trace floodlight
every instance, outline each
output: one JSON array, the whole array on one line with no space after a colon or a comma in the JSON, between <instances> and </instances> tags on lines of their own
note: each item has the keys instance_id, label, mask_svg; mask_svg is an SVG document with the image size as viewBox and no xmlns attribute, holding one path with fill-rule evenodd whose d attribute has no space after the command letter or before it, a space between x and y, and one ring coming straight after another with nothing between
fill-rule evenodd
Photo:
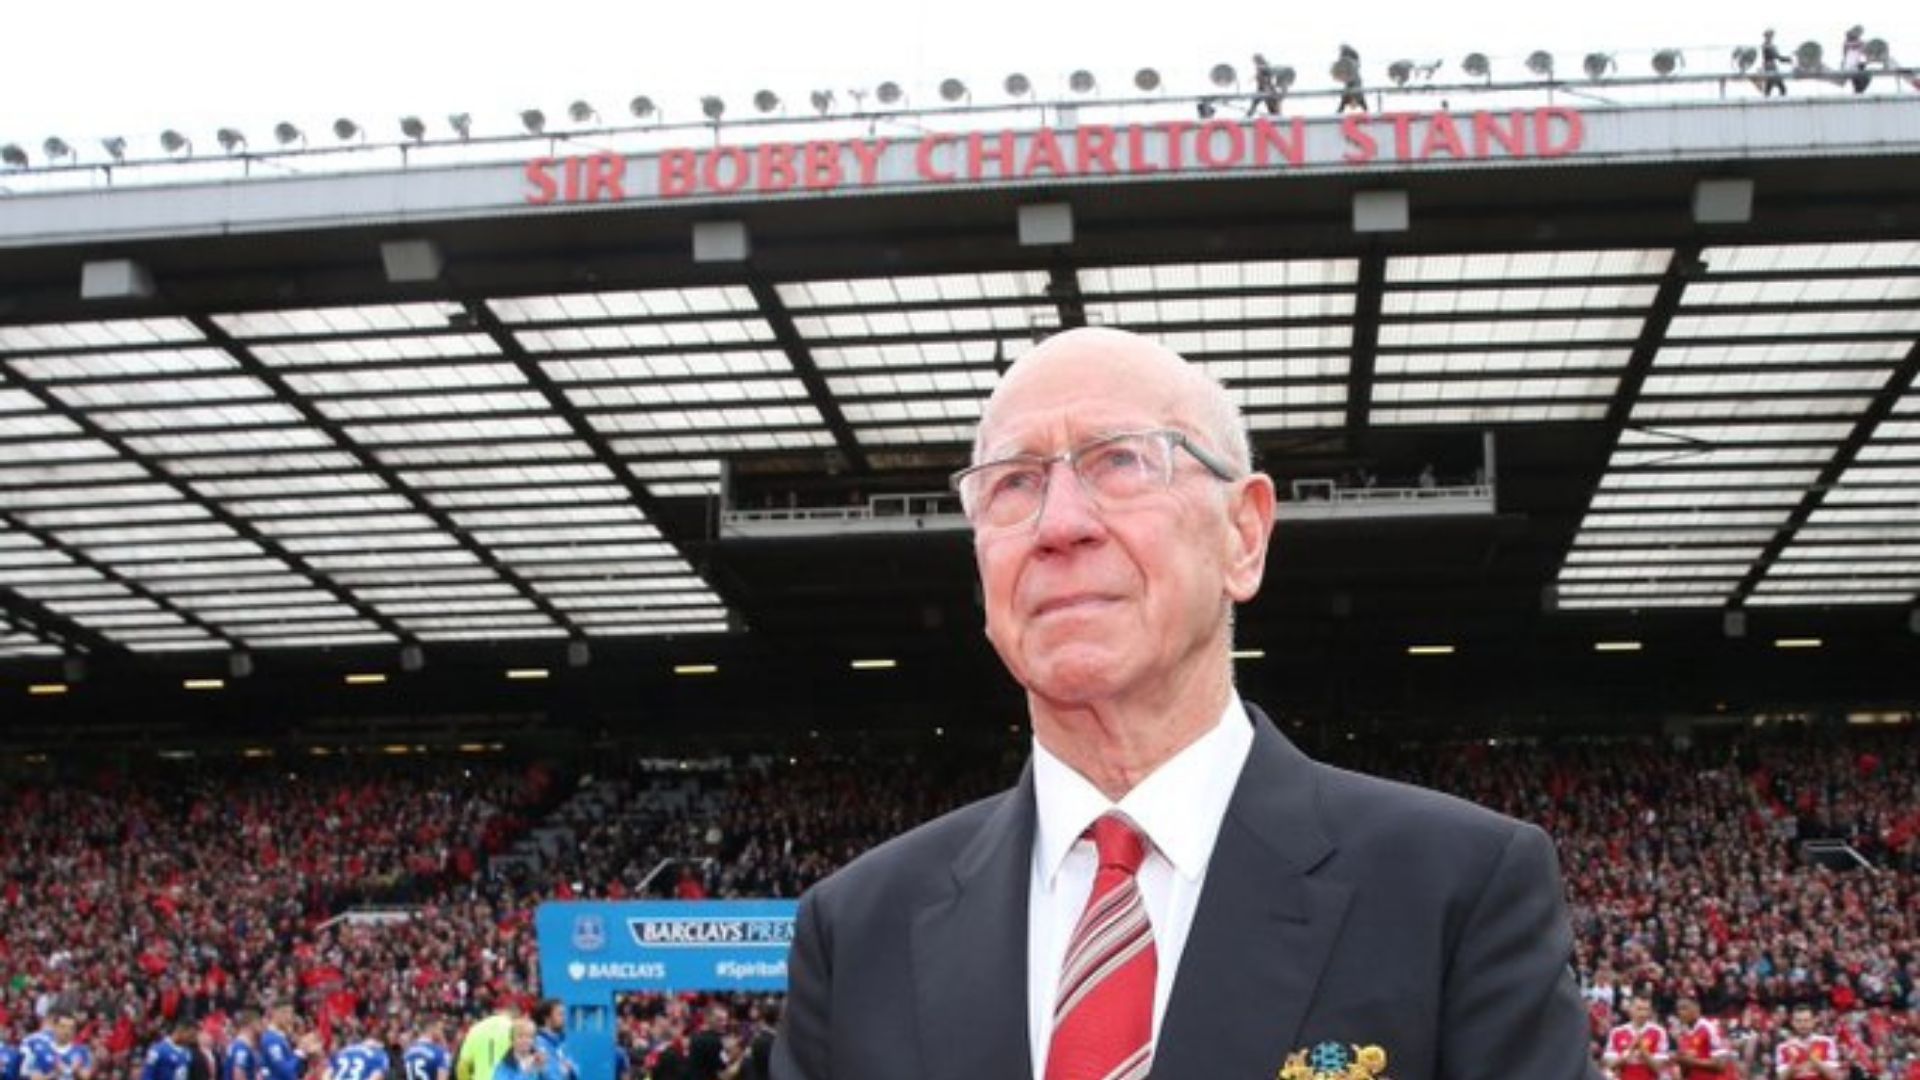
<instances>
[{"instance_id":1,"label":"floodlight","mask_svg":"<svg viewBox=\"0 0 1920 1080\"><path fill-rule=\"evenodd\" d=\"M343 141L358 138L364 139L364 133L360 127L355 121L343 117L336 120L333 124L332 129L337 138Z\"/></svg>"},{"instance_id":2,"label":"floodlight","mask_svg":"<svg viewBox=\"0 0 1920 1080\"><path fill-rule=\"evenodd\" d=\"M1663 49L1656 52L1652 60L1652 67L1656 74L1663 78L1671 77L1675 71L1685 66L1683 53L1676 49Z\"/></svg>"},{"instance_id":3,"label":"floodlight","mask_svg":"<svg viewBox=\"0 0 1920 1080\"><path fill-rule=\"evenodd\" d=\"M1864 54L1867 62L1877 64L1888 64L1890 57L1890 48L1885 39L1876 38L1866 41L1864 48Z\"/></svg>"},{"instance_id":4,"label":"floodlight","mask_svg":"<svg viewBox=\"0 0 1920 1080\"><path fill-rule=\"evenodd\" d=\"M833 90L813 90L810 96L810 100L813 107L818 114L824 116L832 112L835 106L835 96Z\"/></svg>"},{"instance_id":5,"label":"floodlight","mask_svg":"<svg viewBox=\"0 0 1920 1080\"><path fill-rule=\"evenodd\" d=\"M891 81L884 81L875 88L875 95L878 102L883 105L890 106L900 103L906 97L903 89L898 83Z\"/></svg>"},{"instance_id":6,"label":"floodlight","mask_svg":"<svg viewBox=\"0 0 1920 1080\"><path fill-rule=\"evenodd\" d=\"M546 123L546 119L543 111L538 109L526 109L519 114L523 126L530 135L543 135Z\"/></svg>"},{"instance_id":7,"label":"floodlight","mask_svg":"<svg viewBox=\"0 0 1920 1080\"><path fill-rule=\"evenodd\" d=\"M1198 117L1202 119L1210 119L1216 116L1217 107L1213 99L1202 99L1197 104L1196 108Z\"/></svg>"},{"instance_id":8,"label":"floodlight","mask_svg":"<svg viewBox=\"0 0 1920 1080\"><path fill-rule=\"evenodd\" d=\"M306 138L300 128L290 122L282 121L275 125L274 130L275 139L280 145L285 146L298 142L305 146Z\"/></svg>"},{"instance_id":9,"label":"floodlight","mask_svg":"<svg viewBox=\"0 0 1920 1080\"><path fill-rule=\"evenodd\" d=\"M1593 81L1601 81L1611 72L1617 70L1617 65L1614 54L1595 52L1587 54L1583 61L1583 69L1588 78Z\"/></svg>"},{"instance_id":10,"label":"floodlight","mask_svg":"<svg viewBox=\"0 0 1920 1080\"><path fill-rule=\"evenodd\" d=\"M411 115L401 118L399 125L403 136L417 143L424 142L426 135L426 129L423 121L420 117Z\"/></svg>"},{"instance_id":11,"label":"floodlight","mask_svg":"<svg viewBox=\"0 0 1920 1080\"><path fill-rule=\"evenodd\" d=\"M1161 76L1154 68L1141 68L1134 74L1134 86L1143 93L1151 93L1157 91L1161 85Z\"/></svg>"},{"instance_id":12,"label":"floodlight","mask_svg":"<svg viewBox=\"0 0 1920 1080\"><path fill-rule=\"evenodd\" d=\"M246 148L247 140L243 133L234 128L220 128L217 133L217 140L224 151L231 155L241 152Z\"/></svg>"},{"instance_id":13,"label":"floodlight","mask_svg":"<svg viewBox=\"0 0 1920 1080\"><path fill-rule=\"evenodd\" d=\"M1463 58L1462 65L1463 71L1470 76L1490 79L1491 68L1489 59L1485 53L1473 52L1468 54Z\"/></svg>"},{"instance_id":14,"label":"floodlight","mask_svg":"<svg viewBox=\"0 0 1920 1080\"><path fill-rule=\"evenodd\" d=\"M771 90L762 89L754 95L753 102L757 111L763 114L771 113L779 109L781 104L779 96Z\"/></svg>"},{"instance_id":15,"label":"floodlight","mask_svg":"<svg viewBox=\"0 0 1920 1080\"><path fill-rule=\"evenodd\" d=\"M448 116L447 120L449 125L463 142L471 139L472 125L472 118L470 113L455 113Z\"/></svg>"},{"instance_id":16,"label":"floodlight","mask_svg":"<svg viewBox=\"0 0 1920 1080\"><path fill-rule=\"evenodd\" d=\"M1074 93L1085 94L1092 92L1097 84L1094 76L1089 70L1081 69L1073 72L1069 77L1069 87Z\"/></svg>"},{"instance_id":17,"label":"floodlight","mask_svg":"<svg viewBox=\"0 0 1920 1080\"><path fill-rule=\"evenodd\" d=\"M43 143L43 150L49 161L74 158L74 151L63 139L57 136L53 136L46 139Z\"/></svg>"},{"instance_id":18,"label":"floodlight","mask_svg":"<svg viewBox=\"0 0 1920 1080\"><path fill-rule=\"evenodd\" d=\"M1282 91L1290 89L1296 81L1298 75L1292 66L1281 65L1271 69L1272 77L1276 88Z\"/></svg>"},{"instance_id":19,"label":"floodlight","mask_svg":"<svg viewBox=\"0 0 1920 1080\"><path fill-rule=\"evenodd\" d=\"M1007 75L1002 86L1006 94L1013 97L1022 97L1029 96L1032 92L1032 87L1029 78L1020 72Z\"/></svg>"},{"instance_id":20,"label":"floodlight","mask_svg":"<svg viewBox=\"0 0 1920 1080\"><path fill-rule=\"evenodd\" d=\"M10 167L17 168L26 168L29 164L29 158L24 149L17 144L10 143L0 147L0 162Z\"/></svg>"},{"instance_id":21,"label":"floodlight","mask_svg":"<svg viewBox=\"0 0 1920 1080\"><path fill-rule=\"evenodd\" d=\"M708 95L701 98L701 109L704 116L717 123L721 120L724 115L726 106L722 97Z\"/></svg>"},{"instance_id":22,"label":"floodlight","mask_svg":"<svg viewBox=\"0 0 1920 1080\"><path fill-rule=\"evenodd\" d=\"M964 82L957 78L946 78L939 85L938 91L941 99L949 103L957 103L965 100L970 102L970 91Z\"/></svg>"},{"instance_id":23,"label":"floodlight","mask_svg":"<svg viewBox=\"0 0 1920 1080\"><path fill-rule=\"evenodd\" d=\"M128 141L123 137L114 136L102 139L101 145L116 163L124 163Z\"/></svg>"},{"instance_id":24,"label":"floodlight","mask_svg":"<svg viewBox=\"0 0 1920 1080\"><path fill-rule=\"evenodd\" d=\"M1551 79L1554 72L1554 60L1552 54L1544 50L1536 50L1526 58L1525 65L1529 71L1544 78Z\"/></svg>"},{"instance_id":25,"label":"floodlight","mask_svg":"<svg viewBox=\"0 0 1920 1080\"><path fill-rule=\"evenodd\" d=\"M1742 46L1733 50L1731 57L1738 71L1744 74L1753 68L1758 61L1759 57L1758 49L1751 46Z\"/></svg>"},{"instance_id":26,"label":"floodlight","mask_svg":"<svg viewBox=\"0 0 1920 1080\"><path fill-rule=\"evenodd\" d=\"M1230 63L1220 63L1213 66L1209 73L1209 79L1212 85L1223 89L1238 86L1238 78L1236 70Z\"/></svg>"},{"instance_id":27,"label":"floodlight","mask_svg":"<svg viewBox=\"0 0 1920 1080\"><path fill-rule=\"evenodd\" d=\"M1412 76L1413 66L1411 61L1402 59L1392 62L1388 68L1389 79L1397 86L1405 86Z\"/></svg>"},{"instance_id":28,"label":"floodlight","mask_svg":"<svg viewBox=\"0 0 1920 1080\"><path fill-rule=\"evenodd\" d=\"M192 156L192 141L177 130L167 129L160 135L160 142L164 151L170 154Z\"/></svg>"},{"instance_id":29,"label":"floodlight","mask_svg":"<svg viewBox=\"0 0 1920 1080\"><path fill-rule=\"evenodd\" d=\"M1823 70L1823 48L1817 41L1809 40L1801 44L1795 51L1795 70L1801 72L1817 72Z\"/></svg>"},{"instance_id":30,"label":"floodlight","mask_svg":"<svg viewBox=\"0 0 1920 1080\"><path fill-rule=\"evenodd\" d=\"M639 95L630 100L629 107L630 113L636 118L644 120L653 117L658 111L656 104L650 96L644 95Z\"/></svg>"}]
</instances>

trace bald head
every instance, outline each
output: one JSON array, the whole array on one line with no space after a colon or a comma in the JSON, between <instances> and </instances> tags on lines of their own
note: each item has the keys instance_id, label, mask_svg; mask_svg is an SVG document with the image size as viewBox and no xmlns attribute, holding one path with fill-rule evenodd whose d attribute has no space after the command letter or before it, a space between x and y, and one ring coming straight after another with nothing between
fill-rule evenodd
<instances>
[{"instance_id":1,"label":"bald head","mask_svg":"<svg viewBox=\"0 0 1920 1080\"><path fill-rule=\"evenodd\" d=\"M976 463L997 452L994 444L1008 411L1033 398L1070 401L1077 388L1125 386L1168 422L1191 429L1240 473L1251 470L1251 454L1244 421L1226 390L1204 371L1165 346L1136 334L1104 326L1066 330L1046 339L1013 363L994 391L984 408L972 455Z\"/></svg>"}]
</instances>

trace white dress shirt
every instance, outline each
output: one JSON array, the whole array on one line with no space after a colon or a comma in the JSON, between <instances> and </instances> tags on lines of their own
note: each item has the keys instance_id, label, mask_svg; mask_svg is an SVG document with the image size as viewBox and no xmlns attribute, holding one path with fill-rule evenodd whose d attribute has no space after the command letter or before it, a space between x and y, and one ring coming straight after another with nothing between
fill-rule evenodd
<instances>
[{"instance_id":1,"label":"white dress shirt","mask_svg":"<svg viewBox=\"0 0 1920 1080\"><path fill-rule=\"evenodd\" d=\"M1148 840L1148 852L1136 879L1153 933L1157 963L1152 1029L1156 1042L1221 823L1254 740L1250 720L1235 694L1214 727L1147 776L1116 804L1078 773L1035 741L1032 764L1037 816L1029 898L1028 987L1030 1048L1035 1080L1044 1078L1059 973L1076 924L1090 896L1098 866L1094 843L1081 837L1096 819L1113 810L1123 814Z\"/></svg>"}]
</instances>

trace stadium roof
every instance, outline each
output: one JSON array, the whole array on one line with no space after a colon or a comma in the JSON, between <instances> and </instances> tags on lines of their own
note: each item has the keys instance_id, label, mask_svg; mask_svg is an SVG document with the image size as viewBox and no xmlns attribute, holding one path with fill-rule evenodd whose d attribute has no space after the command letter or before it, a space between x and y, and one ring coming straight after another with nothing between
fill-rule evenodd
<instances>
[{"instance_id":1,"label":"stadium roof","mask_svg":"<svg viewBox=\"0 0 1920 1080\"><path fill-rule=\"evenodd\" d=\"M1378 182L1346 175L1041 189L1018 187L572 213L22 246L0 256L0 663L82 654L107 662L244 651L321 656L467 643L693 641L727 633L847 652L903 634L974 635L966 541L957 533L784 542L727 539L717 509L939 492L999 371L1040 335L1083 323L1125 326L1164 340L1222 379L1246 411L1262 458L1283 480L1420 467L1494 432L1498 513L1463 522L1337 522L1283 531L1269 594L1241 619L1242 638L1318 640L1331 614L1393 641L1527 635L1589 615L1633 627L1744 608L1903 622L1920 579L1920 146L1863 156L1572 164L1400 174L1414 222L1406 232L1354 232L1350 197ZM1733 172L1757 185L1751 222L1704 224L1688 211L1698 182ZM131 258L158 288L105 302L75 295L82 263ZM718 217L743 222L754 246L744 262L689 261L688 227ZM1051 199L1074 206L1072 243L1022 246L1012 225L1017 207ZM445 255L446 272L413 283L388 280L378 246L423 238Z\"/></svg>"}]
</instances>

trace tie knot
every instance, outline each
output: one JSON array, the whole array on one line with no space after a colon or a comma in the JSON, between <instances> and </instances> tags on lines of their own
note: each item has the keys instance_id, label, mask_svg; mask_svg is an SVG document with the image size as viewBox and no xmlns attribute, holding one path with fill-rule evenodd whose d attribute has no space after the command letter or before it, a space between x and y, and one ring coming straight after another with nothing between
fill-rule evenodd
<instances>
[{"instance_id":1,"label":"tie knot","mask_svg":"<svg viewBox=\"0 0 1920 1080\"><path fill-rule=\"evenodd\" d=\"M1114 814L1107 814L1096 820L1089 830L1097 849L1100 869L1118 869L1129 875L1136 874L1145 858L1146 844L1144 837L1126 819Z\"/></svg>"}]
</instances>

